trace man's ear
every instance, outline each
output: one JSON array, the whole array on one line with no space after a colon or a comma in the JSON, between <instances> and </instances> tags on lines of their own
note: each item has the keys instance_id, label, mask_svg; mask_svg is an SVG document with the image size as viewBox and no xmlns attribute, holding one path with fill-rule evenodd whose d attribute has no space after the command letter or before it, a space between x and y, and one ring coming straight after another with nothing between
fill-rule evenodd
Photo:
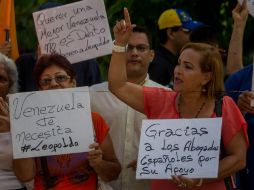
<instances>
[{"instance_id":1,"label":"man's ear","mask_svg":"<svg viewBox=\"0 0 254 190\"><path fill-rule=\"evenodd\" d=\"M173 32L171 28L168 28L167 31L167 35L170 39L174 39L174 30Z\"/></svg>"}]
</instances>

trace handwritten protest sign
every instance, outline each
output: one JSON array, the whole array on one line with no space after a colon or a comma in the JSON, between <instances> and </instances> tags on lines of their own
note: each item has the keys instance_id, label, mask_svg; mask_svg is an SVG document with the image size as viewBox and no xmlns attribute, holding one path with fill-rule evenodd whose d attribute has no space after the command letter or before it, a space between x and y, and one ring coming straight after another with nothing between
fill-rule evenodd
<instances>
[{"instance_id":1,"label":"handwritten protest sign","mask_svg":"<svg viewBox=\"0 0 254 190\"><path fill-rule=\"evenodd\" d=\"M42 53L46 54L55 52L64 55L72 64L80 61L89 59L109 54L112 52L112 40L111 36L106 12L104 2L101 0L85 0L83 1L77 2L58 7L35 12L33 14L34 21L38 39Z\"/></svg>"},{"instance_id":2,"label":"handwritten protest sign","mask_svg":"<svg viewBox=\"0 0 254 190\"><path fill-rule=\"evenodd\" d=\"M136 178L139 179L167 179L171 178L171 175L182 175L194 178L212 178L217 177L218 172L218 168L220 145L220 139L222 118L212 118L210 119L185 119L155 120L143 120L142 125L138 159L137 165Z\"/></svg>"},{"instance_id":3,"label":"handwritten protest sign","mask_svg":"<svg viewBox=\"0 0 254 190\"><path fill-rule=\"evenodd\" d=\"M55 155L69 153L87 152L89 144L93 143L93 131L90 108L90 102L88 89L86 86L81 88L61 89L55 90L30 92L13 94L9 96L11 131L12 137L14 158L38 157L40 156Z\"/></svg>"},{"instance_id":4,"label":"handwritten protest sign","mask_svg":"<svg viewBox=\"0 0 254 190\"><path fill-rule=\"evenodd\" d=\"M247 5L250 16L251 14L254 18L254 0L247 0ZM242 4L243 0L238 0L239 3Z\"/></svg>"}]
</instances>

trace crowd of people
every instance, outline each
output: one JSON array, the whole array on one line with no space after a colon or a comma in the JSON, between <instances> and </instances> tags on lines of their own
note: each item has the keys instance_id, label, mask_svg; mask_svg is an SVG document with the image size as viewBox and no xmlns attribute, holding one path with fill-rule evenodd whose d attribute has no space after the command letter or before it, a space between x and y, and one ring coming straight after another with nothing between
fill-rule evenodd
<instances>
[{"instance_id":1,"label":"crowd of people","mask_svg":"<svg viewBox=\"0 0 254 190\"><path fill-rule=\"evenodd\" d=\"M253 128L254 120L254 97L252 84L253 64L243 67L243 40L248 14L247 1L244 0L242 4L238 3L232 12L233 22L233 30L227 51L220 49L217 35L213 28L201 22L194 21L188 13L181 9L167 9L158 17L158 34L159 44L156 50L152 49L152 36L146 28L132 23L128 9L124 7L123 18L118 20L113 28L114 40L108 75L108 81L102 83L98 64L96 59L88 60L72 64L64 56L57 54L42 55L39 48L30 53L21 55L15 60L11 55L13 50L10 41L0 42L0 190L56 190L61 189L70 190L74 189L105 190L158 190L179 189L226 190L237 189L250 190L254 189L254 132ZM89 85L89 90L91 106L91 117L95 134L94 142L89 146L89 152L56 155L50 156L13 159L8 100L8 94L20 92L40 91L80 87ZM222 116L220 155L217 178L191 178L179 175L173 175L165 179L136 179L136 173L142 122L145 119L171 119L214 118ZM40 10L61 6L61 4L49 2L39 7ZM218 114L216 104L221 100L221 114ZM230 179L230 184L228 184L226 179Z\"/></svg>"}]
</instances>

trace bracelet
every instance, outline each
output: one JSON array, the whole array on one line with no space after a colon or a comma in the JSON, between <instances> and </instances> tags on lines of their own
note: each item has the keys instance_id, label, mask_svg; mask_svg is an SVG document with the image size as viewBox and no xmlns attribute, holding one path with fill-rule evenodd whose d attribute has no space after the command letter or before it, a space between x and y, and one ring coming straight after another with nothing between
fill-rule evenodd
<instances>
[{"instance_id":1,"label":"bracelet","mask_svg":"<svg viewBox=\"0 0 254 190\"><path fill-rule=\"evenodd\" d=\"M112 50L115 52L126 52L127 46L123 46L115 45L115 39L113 42L113 46Z\"/></svg>"},{"instance_id":2,"label":"bracelet","mask_svg":"<svg viewBox=\"0 0 254 190\"><path fill-rule=\"evenodd\" d=\"M199 184L194 185L197 187L201 187L203 183L203 179L201 178L198 183Z\"/></svg>"}]
</instances>

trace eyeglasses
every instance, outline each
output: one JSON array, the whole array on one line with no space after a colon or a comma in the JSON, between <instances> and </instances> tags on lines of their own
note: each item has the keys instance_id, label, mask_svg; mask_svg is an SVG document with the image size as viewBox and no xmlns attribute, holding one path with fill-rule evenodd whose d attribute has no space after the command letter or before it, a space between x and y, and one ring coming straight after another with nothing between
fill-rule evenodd
<instances>
[{"instance_id":1,"label":"eyeglasses","mask_svg":"<svg viewBox=\"0 0 254 190\"><path fill-rule=\"evenodd\" d=\"M53 78L49 77L50 78L45 78L40 80L39 83L41 86L49 86L54 78L55 82L59 84L60 83L66 82L69 78L70 80L70 77L66 75L57 75Z\"/></svg>"},{"instance_id":2,"label":"eyeglasses","mask_svg":"<svg viewBox=\"0 0 254 190\"><path fill-rule=\"evenodd\" d=\"M192 31L190 29L184 28L180 26L179 27L175 27L169 28L174 32L176 32L181 31L187 34L188 34Z\"/></svg>"},{"instance_id":3,"label":"eyeglasses","mask_svg":"<svg viewBox=\"0 0 254 190\"><path fill-rule=\"evenodd\" d=\"M128 44L127 48L127 52L131 52L132 51L136 48L137 51L142 53L148 50L149 48L149 46L144 44L140 44L135 46L130 44Z\"/></svg>"}]
</instances>

